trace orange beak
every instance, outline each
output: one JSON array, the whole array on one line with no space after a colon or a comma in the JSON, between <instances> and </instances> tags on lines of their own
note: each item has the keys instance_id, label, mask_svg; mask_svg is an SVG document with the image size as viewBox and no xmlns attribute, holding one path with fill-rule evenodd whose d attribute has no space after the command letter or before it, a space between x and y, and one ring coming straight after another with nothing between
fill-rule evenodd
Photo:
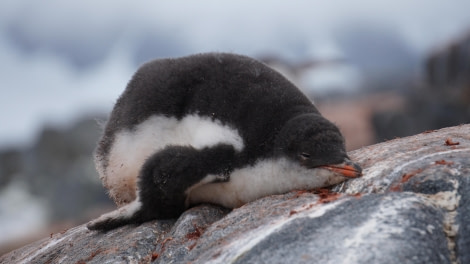
<instances>
[{"instance_id":1,"label":"orange beak","mask_svg":"<svg viewBox=\"0 0 470 264\"><path fill-rule=\"evenodd\" d=\"M333 172L338 173L344 176L345 177L352 178L356 178L361 176L362 174L362 170L360 166L348 160L345 161L345 162L341 164L329 165L320 166L319 168L321 168L332 171Z\"/></svg>"}]
</instances>

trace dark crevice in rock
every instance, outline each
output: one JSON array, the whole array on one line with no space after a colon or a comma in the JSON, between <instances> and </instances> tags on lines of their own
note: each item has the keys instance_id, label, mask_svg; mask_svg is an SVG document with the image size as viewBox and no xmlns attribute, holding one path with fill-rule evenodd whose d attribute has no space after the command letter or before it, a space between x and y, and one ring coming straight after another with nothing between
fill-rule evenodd
<instances>
[{"instance_id":1,"label":"dark crevice in rock","mask_svg":"<svg viewBox=\"0 0 470 264\"><path fill-rule=\"evenodd\" d=\"M446 236L447 247L450 253L450 259L451 263L459 263L458 256L456 250L456 236L458 232L459 227L456 220L457 214L458 214L457 209L460 203L460 197L458 189L458 180L454 179L449 181L453 183L453 189L448 191L444 191L433 194L420 194L425 198L443 213L442 226L442 230Z\"/></svg>"},{"instance_id":2,"label":"dark crevice in rock","mask_svg":"<svg viewBox=\"0 0 470 264\"><path fill-rule=\"evenodd\" d=\"M460 263L470 263L470 221L469 223L470 215L470 166L461 169L462 175L459 182L459 187L460 201L459 205L457 209L457 214L455 218L455 223L458 227L458 231L454 238L455 238L456 250L456 256Z\"/></svg>"}]
</instances>

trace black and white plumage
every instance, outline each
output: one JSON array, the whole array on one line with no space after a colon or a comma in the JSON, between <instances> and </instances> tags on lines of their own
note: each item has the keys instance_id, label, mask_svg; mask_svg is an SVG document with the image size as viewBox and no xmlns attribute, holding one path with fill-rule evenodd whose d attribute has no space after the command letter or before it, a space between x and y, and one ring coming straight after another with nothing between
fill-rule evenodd
<instances>
[{"instance_id":1,"label":"black and white plumage","mask_svg":"<svg viewBox=\"0 0 470 264\"><path fill-rule=\"evenodd\" d=\"M209 53L174 59L156 60L143 65L135 74L116 104L106 125L104 133L95 152L95 163L103 183L119 208L90 222L87 228L105 230L130 223L139 223L154 219L175 218L190 206L199 203L214 203L230 208L234 208L266 195L283 193L295 189L309 189L336 184L350 177L360 177L361 169L349 160L345 150L343 137L337 127L322 116L308 98L280 74L258 61L244 56L221 53Z\"/></svg>"}]
</instances>

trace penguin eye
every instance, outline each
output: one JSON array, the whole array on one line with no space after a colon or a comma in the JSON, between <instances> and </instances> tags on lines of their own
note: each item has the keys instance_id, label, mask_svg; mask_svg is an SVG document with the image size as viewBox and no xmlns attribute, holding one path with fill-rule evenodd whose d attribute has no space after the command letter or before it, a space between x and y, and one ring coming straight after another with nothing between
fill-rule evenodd
<instances>
[{"instance_id":1,"label":"penguin eye","mask_svg":"<svg viewBox=\"0 0 470 264\"><path fill-rule=\"evenodd\" d=\"M305 152L302 152L300 155L300 156L302 160L306 160L310 158L310 154Z\"/></svg>"}]
</instances>

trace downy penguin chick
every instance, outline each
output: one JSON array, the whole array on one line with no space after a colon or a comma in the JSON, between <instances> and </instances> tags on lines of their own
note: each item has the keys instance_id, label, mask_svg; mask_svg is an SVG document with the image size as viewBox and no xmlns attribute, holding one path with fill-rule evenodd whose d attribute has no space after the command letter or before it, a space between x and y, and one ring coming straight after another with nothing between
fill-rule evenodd
<instances>
[{"instance_id":1,"label":"downy penguin chick","mask_svg":"<svg viewBox=\"0 0 470 264\"><path fill-rule=\"evenodd\" d=\"M361 175L361 168L350 160L346 154L343 136L335 125L323 117L312 103L298 88L277 72L260 62L244 56L222 53L208 53L173 59L158 59L145 64L137 71L116 103L105 128L104 133L95 152L95 163L101 179L119 208L115 211L105 214L88 224L89 229L107 230L130 223L138 224L149 220L178 217L189 206L201 203L211 203L233 208L267 195L284 193L296 189L309 189L332 185Z\"/></svg>"}]
</instances>

